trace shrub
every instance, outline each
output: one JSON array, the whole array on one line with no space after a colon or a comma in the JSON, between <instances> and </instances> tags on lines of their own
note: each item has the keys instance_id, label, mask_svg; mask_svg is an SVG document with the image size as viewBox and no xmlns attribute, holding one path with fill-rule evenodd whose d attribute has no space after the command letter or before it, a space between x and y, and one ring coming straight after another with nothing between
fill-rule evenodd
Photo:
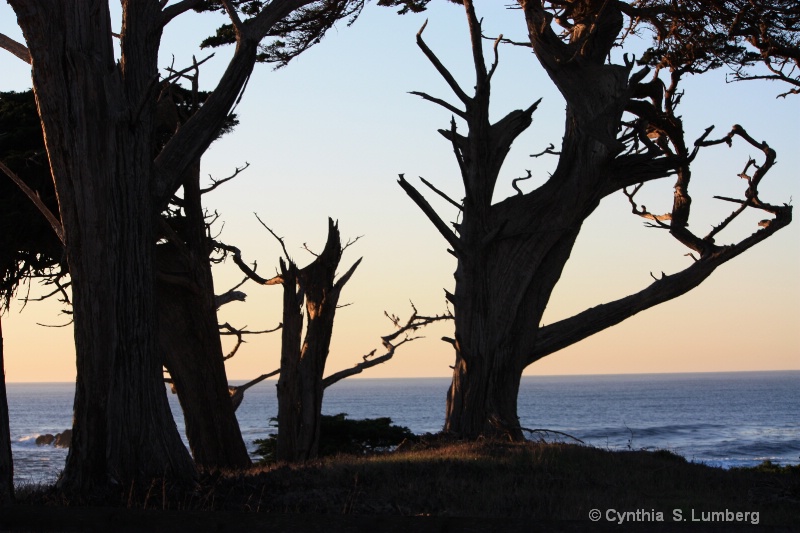
<instances>
[{"instance_id":1,"label":"shrub","mask_svg":"<svg viewBox=\"0 0 800 533\"><path fill-rule=\"evenodd\" d=\"M371 419L347 419L347 413L341 413L334 415L322 415L320 433L319 457L341 454L349 454L360 455L373 452L382 451L395 447L405 440L413 440L417 437L406 427L393 425L391 418L387 417ZM261 456L261 462L273 462L275 458L277 435L271 435L267 438L255 440L257 447L255 454Z\"/></svg>"}]
</instances>

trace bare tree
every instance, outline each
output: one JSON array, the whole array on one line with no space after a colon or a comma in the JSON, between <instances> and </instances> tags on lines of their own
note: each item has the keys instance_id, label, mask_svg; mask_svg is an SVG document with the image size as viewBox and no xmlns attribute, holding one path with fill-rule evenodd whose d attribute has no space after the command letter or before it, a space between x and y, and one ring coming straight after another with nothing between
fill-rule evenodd
<instances>
[{"instance_id":1,"label":"bare tree","mask_svg":"<svg viewBox=\"0 0 800 533\"><path fill-rule=\"evenodd\" d=\"M278 437L276 455L277 459L291 461L311 459L316 456L318 450L323 392L323 376L333 330L333 323L341 291L362 260L356 261L337 281L336 274L343 250L337 224L329 218L327 242L324 248L309 265L300 270L286 252L285 259L281 259L279 281L283 289L283 309L280 375L277 387L278 393ZM305 335L303 338L304 314L305 310Z\"/></svg>"},{"instance_id":2,"label":"bare tree","mask_svg":"<svg viewBox=\"0 0 800 533\"><path fill-rule=\"evenodd\" d=\"M224 1L216 5L227 13L236 50L218 84L200 110L177 131L157 154L154 130L158 93L158 54L163 27L190 9L203 7L201 1L123 2L119 53L116 57L108 3L97 0L76 3L10 0L26 43L2 37L0 45L31 65L33 81L51 169L58 196L60 219L72 283L77 364L73 441L59 486L85 494L110 484L164 477L177 482L192 482L195 470L171 417L162 384L161 359L157 345L157 315L154 296L156 219L184 178L218 134L259 59L261 42L268 36L282 36L297 53L314 42L339 18L361 7L359 1L276 0L267 4Z\"/></svg>"},{"instance_id":3,"label":"bare tree","mask_svg":"<svg viewBox=\"0 0 800 533\"><path fill-rule=\"evenodd\" d=\"M567 102L565 132L560 150L542 152L559 156L556 170L542 186L526 192L492 203L499 172L513 141L530 125L538 102L492 123L489 114L491 80L498 66L498 49L502 36L495 41L493 63L487 68L484 58L481 27L471 0L463 0L471 37L476 80L474 94L468 94L422 40L423 28L417 35L417 44L456 95L459 106L425 93L415 93L441 106L466 123L467 134L460 133L454 118L449 128L439 131L451 144L463 179L464 202L449 201L461 211L454 230L438 215L419 191L401 175L399 184L445 238L457 260L454 294L449 295L455 313L455 366L447 403L445 430L469 439L484 435L523 439L517 415L517 399L522 369L541 358L696 287L717 268L791 223L791 206L770 204L760 199L758 186L775 161L774 151L738 126L721 139L710 140L711 127L694 144L685 140L682 122L676 111L680 98L679 84L683 76L705 70L708 66L690 59L672 63L665 53L657 68L636 70L627 55L625 64L614 64L607 59L624 32L624 12L631 12L633 4L592 0L568 2L520 1L534 54ZM604 197L626 191L636 215L644 217L652 227L664 230L688 248L690 265L680 272L661 276L641 291L543 327L540 321L583 224ZM732 213L703 237L689 229L691 164L701 148L722 143L730 145L738 138L763 153L762 162L749 161L741 175L748 182L742 198L717 197L736 206ZM634 200L642 184L670 176L676 177L673 207L669 214L652 213ZM751 235L730 244L719 244L720 233L745 210L759 210L768 216ZM443 193L425 181L438 195Z\"/></svg>"},{"instance_id":4,"label":"bare tree","mask_svg":"<svg viewBox=\"0 0 800 533\"><path fill-rule=\"evenodd\" d=\"M217 247L231 254L234 261L250 279L262 285L279 285L283 288L281 356L279 369L262 375L239 387L230 387L235 407L241 403L245 390L271 376L280 375L277 386L278 404L278 433L276 447L276 459L282 461L305 461L318 456L324 389L346 378L355 375L392 359L398 347L417 338L408 335L433 322L452 319L450 313L430 316L419 315L412 303L413 313L403 325L397 316L385 314L397 328L394 333L381 337L381 342L386 352L378 357L375 349L363 356L362 361L353 366L323 377L333 332L333 324L341 291L360 263L360 258L342 275L336 280L336 272L345 249L358 239L342 245L337 223L329 218L327 243L320 254L311 252L316 258L308 265L300 269L289 255L283 240L259 219L262 225L280 242L284 256L280 261L280 273L272 278L264 278L243 261L241 252L237 247L217 242Z\"/></svg>"}]
</instances>

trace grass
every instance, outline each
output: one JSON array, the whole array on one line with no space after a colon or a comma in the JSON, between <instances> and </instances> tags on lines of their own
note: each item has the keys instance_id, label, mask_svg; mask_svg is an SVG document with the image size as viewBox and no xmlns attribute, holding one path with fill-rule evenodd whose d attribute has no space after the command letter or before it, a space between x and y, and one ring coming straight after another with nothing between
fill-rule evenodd
<instances>
[{"instance_id":1,"label":"grass","mask_svg":"<svg viewBox=\"0 0 800 533\"><path fill-rule=\"evenodd\" d=\"M245 472L204 472L197 487L190 491L171 490L156 480L148 486L131 487L91 504L122 508L249 513L333 515L515 518L521 520L587 520L591 509L660 512L670 521L676 508L686 517L710 511L739 511L758 512L760 525L800 526L800 468L763 465L759 468L726 470L693 463L667 451L612 451L570 444L520 443L489 441L467 443L431 438L390 453L361 456L342 455L297 465L279 464L255 467ZM31 488L18 494L19 505L72 506L80 502L70 501L52 489Z\"/></svg>"}]
</instances>

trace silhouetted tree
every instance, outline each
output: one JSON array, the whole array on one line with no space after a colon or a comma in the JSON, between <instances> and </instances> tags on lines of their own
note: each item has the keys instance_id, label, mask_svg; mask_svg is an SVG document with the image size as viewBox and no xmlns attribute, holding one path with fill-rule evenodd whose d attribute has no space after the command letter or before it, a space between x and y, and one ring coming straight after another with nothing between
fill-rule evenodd
<instances>
[{"instance_id":1,"label":"silhouetted tree","mask_svg":"<svg viewBox=\"0 0 800 533\"><path fill-rule=\"evenodd\" d=\"M386 352L378 357L375 349L363 356L363 360L352 367L324 376L333 330L333 325L341 291L360 263L360 258L342 275L336 280L336 273L343 251L358 239L342 245L337 223L329 219L327 240L324 248L309 265L300 269L289 255L283 240L259 219L262 224L281 244L284 256L280 261L280 273L271 279L263 278L244 262L241 251L234 246L216 242L219 248L231 254L234 261L250 279L262 285L280 285L283 290L280 369L262 375L239 387L232 387L234 406L240 405L245 390L271 376L280 375L277 386L278 408L278 434L275 440L275 460L292 462L317 458L322 425L322 402L325 389L342 380L390 360L401 345L419 338L409 334L433 322L452 319L450 314L427 316L419 315L415 307L409 319L403 324L397 316L386 314L397 330L380 338Z\"/></svg>"},{"instance_id":2,"label":"silhouetted tree","mask_svg":"<svg viewBox=\"0 0 800 533\"><path fill-rule=\"evenodd\" d=\"M59 204L60 222L71 279L77 366L73 440L59 486L86 494L106 486L159 477L186 483L195 478L194 466L179 437L165 397L157 341L157 314L155 304L155 256L156 218L220 130L260 57L263 40L271 35L284 44L282 60L314 43L337 19L360 9L360 1L276 0L270 3L225 1L216 3L186 0L170 4L163 2L124 2L117 58L108 4L98 0L76 3L10 0L26 44L0 37L1 46L32 66L33 84ZM217 7L226 11L236 48L228 67L202 107L175 133L155 157L155 124L159 91L157 62L162 32L168 23L192 8Z\"/></svg>"},{"instance_id":3,"label":"silhouetted tree","mask_svg":"<svg viewBox=\"0 0 800 533\"><path fill-rule=\"evenodd\" d=\"M610 62L610 52L624 34L625 15L637 16L636 4L601 0L554 1L520 0L533 52L566 101L566 124L561 149L545 151L558 156L557 168L544 184L526 194L514 183L518 194L493 203L493 194L501 166L514 140L529 127L538 102L523 110L515 110L493 124L489 117L491 80L498 65L497 38L491 67L485 65L480 22L470 0L463 0L471 37L476 80L474 94L468 94L422 40L422 29L417 36L418 45L458 98L460 106L423 93L415 93L447 109L467 125L466 135L459 132L454 118L450 127L439 131L452 144L464 185L464 202L448 200L460 210L460 220L452 227L444 222L415 187L400 175L400 185L446 239L457 262L454 294L448 294L455 313L455 366L447 403L445 430L469 439L484 435L523 438L517 415L517 398L523 369L537 360L695 288L717 268L791 223L792 206L768 204L759 198L759 184L775 162L775 152L765 143L756 141L739 125L720 139L710 140L711 127L697 141L687 143L677 109L680 99L679 83L684 75L703 72L717 64L708 54L695 57L666 48L638 71L627 55L625 65ZM692 263L682 271L660 277L643 290L542 327L541 319L583 224L603 198L622 191L628 196L633 212L653 227L663 229L688 248ZM741 175L747 184L743 199L719 197L737 208L703 237L689 228L691 163L701 148L722 143L730 145L739 138L764 155L760 164L750 159ZM671 176L676 178L672 211L665 214L653 213L637 203L636 194L645 183ZM770 215L751 236L730 244L718 244L720 232L743 212L755 209ZM425 181L437 194L446 195Z\"/></svg>"},{"instance_id":4,"label":"silhouetted tree","mask_svg":"<svg viewBox=\"0 0 800 533\"><path fill-rule=\"evenodd\" d=\"M187 437L195 461L200 466L214 468L233 468L249 466L250 460L230 401L216 319L216 305L209 256L212 249L201 202L199 165L192 165L183 183L183 198L174 195L170 202L178 203L162 215L159 230L164 242L158 245L157 260L159 331L159 350L172 374L184 414ZM4 176L0 183L5 209L0 212L1 239L0 270L4 295L9 299L21 282L37 278L55 288L49 295L59 295L64 303L68 304L69 277L66 265L59 263L64 249L55 233L18 184ZM32 91L21 93L0 93L0 161L21 180L25 176L24 186L35 192L35 198L47 199L49 210L57 207L40 123ZM180 123L186 122L209 94L165 82L160 95L156 123L157 150L165 145ZM226 121L220 134L229 132L237 122L232 115ZM192 81L197 79L187 73L184 77ZM210 189L226 180L218 180Z\"/></svg>"}]
</instances>

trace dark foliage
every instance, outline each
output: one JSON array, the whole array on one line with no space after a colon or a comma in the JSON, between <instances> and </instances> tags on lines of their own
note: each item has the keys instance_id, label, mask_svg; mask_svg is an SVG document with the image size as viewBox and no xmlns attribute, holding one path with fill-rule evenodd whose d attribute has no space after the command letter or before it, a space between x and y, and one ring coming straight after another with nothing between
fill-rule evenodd
<instances>
[{"instance_id":1,"label":"dark foliage","mask_svg":"<svg viewBox=\"0 0 800 533\"><path fill-rule=\"evenodd\" d=\"M273 63L281 67L312 46L320 42L326 31L333 27L338 20L346 19L348 25L353 23L364 8L366 0L319 0L292 12L292 14L275 24L273 28L267 35L268 39L259 46L258 62ZM204 40L201 44L201 48L211 48L236 43L235 32L232 24L224 24L218 28L216 34ZM236 9L246 25L247 20L258 15L265 3L257 0L240 0L230 2ZM206 1L195 9L200 12L217 11L226 11L221 2L215 1Z\"/></svg>"},{"instance_id":2,"label":"dark foliage","mask_svg":"<svg viewBox=\"0 0 800 533\"><path fill-rule=\"evenodd\" d=\"M21 282L28 278L58 277L64 273L67 265L63 261L61 244L44 217L12 180L0 171L0 306L7 307ZM32 189L37 192L47 207L57 216L57 203L35 101L32 91L22 92L0 92L0 159Z\"/></svg>"},{"instance_id":3,"label":"dark foliage","mask_svg":"<svg viewBox=\"0 0 800 533\"><path fill-rule=\"evenodd\" d=\"M361 455L394 447L406 440L413 440L417 437L406 427L393 425L390 417L357 420L347 419L347 413L342 413L335 415L322 415L319 456L333 456L339 454ZM274 461L277 441L277 435L272 435L265 439L259 439L254 442L258 445L256 453L262 457L262 461L268 463Z\"/></svg>"},{"instance_id":4,"label":"dark foliage","mask_svg":"<svg viewBox=\"0 0 800 533\"><path fill-rule=\"evenodd\" d=\"M794 87L784 94L800 94L800 5L794 0L728 0L696 1L647 0L622 9L639 22L653 28L655 32L654 45L643 60L654 66L678 67L685 65L701 71L726 66L732 70L734 80L763 79L782 81ZM748 69L759 64L766 67L765 71L751 73Z\"/></svg>"},{"instance_id":5,"label":"dark foliage","mask_svg":"<svg viewBox=\"0 0 800 533\"><path fill-rule=\"evenodd\" d=\"M62 245L43 216L12 180L0 171L0 307L7 307L19 287L25 280L40 279L53 287L54 293L66 297L59 287L67 287L69 283L63 280L68 274L67 264L64 258ZM38 194L53 214L58 218L58 205L44 142L41 125L33 92L29 90L24 92L0 92L0 159ZM158 151L162 148L174 133L179 124L184 122L199 108L210 93L188 89L175 84L167 84L159 97L159 121L156 137ZM172 205L164 214L173 228L180 236L185 217L179 207ZM236 115L230 114L218 134L218 138L232 131L238 123Z\"/></svg>"}]
</instances>

